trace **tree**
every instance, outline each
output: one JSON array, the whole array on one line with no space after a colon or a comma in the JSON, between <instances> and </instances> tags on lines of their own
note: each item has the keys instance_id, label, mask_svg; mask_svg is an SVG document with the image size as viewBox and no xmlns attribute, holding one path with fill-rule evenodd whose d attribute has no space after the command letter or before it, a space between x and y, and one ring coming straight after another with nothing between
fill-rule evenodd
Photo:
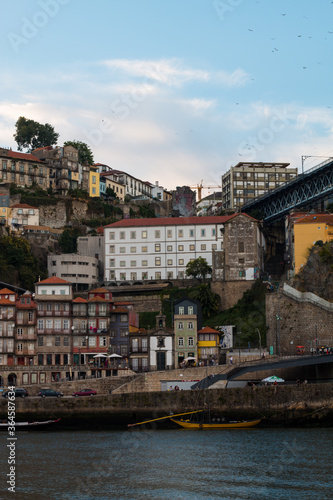
<instances>
[{"instance_id":1,"label":"tree","mask_svg":"<svg viewBox=\"0 0 333 500\"><path fill-rule=\"evenodd\" d=\"M16 129L16 133L13 135L18 145L18 150L21 151L25 148L30 152L35 149L42 147L55 145L59 137L59 134L55 132L53 127L47 123L43 125L33 120L20 116L15 125Z\"/></svg>"},{"instance_id":2,"label":"tree","mask_svg":"<svg viewBox=\"0 0 333 500\"><path fill-rule=\"evenodd\" d=\"M211 274L212 272L212 267L207 263L206 259L202 258L203 257L198 257L198 258L194 260L187 263L186 268L186 275L188 276L192 276L196 279L201 282L202 280L205 281L205 278L207 274Z\"/></svg>"},{"instance_id":3,"label":"tree","mask_svg":"<svg viewBox=\"0 0 333 500\"><path fill-rule=\"evenodd\" d=\"M93 155L92 151L87 144L80 141L66 141L63 146L71 146L78 150L78 158L80 163L83 164L93 165L94 161Z\"/></svg>"},{"instance_id":4,"label":"tree","mask_svg":"<svg viewBox=\"0 0 333 500\"><path fill-rule=\"evenodd\" d=\"M189 294L189 298L196 300L201 303L202 311L204 316L208 318L213 314L215 314L219 310L220 304L220 296L212 291L209 283L207 284L201 284L191 290Z\"/></svg>"}]
</instances>

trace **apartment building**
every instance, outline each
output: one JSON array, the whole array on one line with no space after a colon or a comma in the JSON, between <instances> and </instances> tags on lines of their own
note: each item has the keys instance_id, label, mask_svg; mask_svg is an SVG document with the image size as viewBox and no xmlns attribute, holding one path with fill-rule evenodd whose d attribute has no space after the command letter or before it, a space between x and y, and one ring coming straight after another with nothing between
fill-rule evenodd
<instances>
[{"instance_id":1,"label":"apartment building","mask_svg":"<svg viewBox=\"0 0 333 500\"><path fill-rule=\"evenodd\" d=\"M20 187L31 186L36 185L45 190L47 189L49 184L48 177L48 169L46 163L40 158L34 154L15 152L10 149L0 148L0 181L15 184Z\"/></svg>"},{"instance_id":2,"label":"apartment building","mask_svg":"<svg viewBox=\"0 0 333 500\"><path fill-rule=\"evenodd\" d=\"M113 190L119 200L123 201L125 197L125 189L124 185L119 182L115 181L112 175L112 173L107 172L104 172L100 173L100 192L101 196L106 194L107 189L109 188Z\"/></svg>"},{"instance_id":3,"label":"apartment building","mask_svg":"<svg viewBox=\"0 0 333 500\"><path fill-rule=\"evenodd\" d=\"M6 288L5 288L0 291L0 364L11 366L14 365L15 351L15 346L14 342L15 338L15 315L17 294Z\"/></svg>"},{"instance_id":4,"label":"apartment building","mask_svg":"<svg viewBox=\"0 0 333 500\"><path fill-rule=\"evenodd\" d=\"M27 226L32 226L34 227L39 226L39 209L35 207L25 204L15 204L11 206L10 215L8 220L8 224L11 225L12 230L17 231L21 231Z\"/></svg>"},{"instance_id":5,"label":"apartment building","mask_svg":"<svg viewBox=\"0 0 333 500\"><path fill-rule=\"evenodd\" d=\"M112 170L107 173L107 178L112 179L123 186L125 190L125 196L129 195L132 197L145 196L152 199L152 185L148 182L140 180L129 174L125 172L118 170Z\"/></svg>"},{"instance_id":6,"label":"apartment building","mask_svg":"<svg viewBox=\"0 0 333 500\"><path fill-rule=\"evenodd\" d=\"M99 263L98 258L86 255L72 254L49 254L47 260L48 272L49 276L57 276L70 282L76 291L86 290L97 283L99 272Z\"/></svg>"},{"instance_id":7,"label":"apartment building","mask_svg":"<svg viewBox=\"0 0 333 500\"><path fill-rule=\"evenodd\" d=\"M212 265L212 251L223 250L224 246L224 229L225 223L233 218L236 214L229 216L157 218L145 219L124 219L104 227L105 247L105 281L165 280L181 278L185 278L186 263L199 257L205 258L209 265Z\"/></svg>"},{"instance_id":8,"label":"apartment building","mask_svg":"<svg viewBox=\"0 0 333 500\"><path fill-rule=\"evenodd\" d=\"M37 313L37 307L31 292L27 291L16 300L16 314L15 337L15 354L18 366L34 365L37 364L37 337L36 333ZM28 376L24 374L23 383L29 383L30 381Z\"/></svg>"},{"instance_id":9,"label":"apartment building","mask_svg":"<svg viewBox=\"0 0 333 500\"><path fill-rule=\"evenodd\" d=\"M187 363L187 358L195 358L196 362L198 362L198 348L197 350L198 340L197 333L201 328L202 321L201 306L199 302L185 298L175 302L174 313L175 354L175 368L180 367L183 362Z\"/></svg>"},{"instance_id":10,"label":"apartment building","mask_svg":"<svg viewBox=\"0 0 333 500\"><path fill-rule=\"evenodd\" d=\"M297 177L298 172L298 168L288 168L290 164L286 163L241 162L230 168L222 177L222 207L226 210L239 210L242 205L253 200L266 193Z\"/></svg>"}]
</instances>

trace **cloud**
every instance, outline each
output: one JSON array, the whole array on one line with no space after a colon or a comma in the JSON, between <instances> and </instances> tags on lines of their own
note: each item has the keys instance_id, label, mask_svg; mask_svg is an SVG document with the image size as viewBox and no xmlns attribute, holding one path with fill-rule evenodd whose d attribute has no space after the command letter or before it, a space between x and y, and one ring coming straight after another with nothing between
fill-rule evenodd
<instances>
[{"instance_id":1,"label":"cloud","mask_svg":"<svg viewBox=\"0 0 333 500\"><path fill-rule=\"evenodd\" d=\"M193 111L198 113L206 111L211 108L213 108L217 105L215 100L211 100L195 98L193 99L186 99L175 101L183 107Z\"/></svg>"}]
</instances>

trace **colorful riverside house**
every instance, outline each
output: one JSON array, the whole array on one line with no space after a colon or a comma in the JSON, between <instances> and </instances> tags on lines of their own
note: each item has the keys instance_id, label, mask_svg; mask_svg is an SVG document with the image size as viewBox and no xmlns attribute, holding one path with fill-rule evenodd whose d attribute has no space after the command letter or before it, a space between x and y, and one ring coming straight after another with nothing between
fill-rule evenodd
<instances>
[{"instance_id":1,"label":"colorful riverside house","mask_svg":"<svg viewBox=\"0 0 333 500\"><path fill-rule=\"evenodd\" d=\"M210 327L207 326L197 331L198 335L198 356L199 362L203 362L204 366L217 363L219 359L220 347L220 332Z\"/></svg>"},{"instance_id":2,"label":"colorful riverside house","mask_svg":"<svg viewBox=\"0 0 333 500\"><path fill-rule=\"evenodd\" d=\"M37 342L36 328L37 318L37 306L31 292L27 291L16 300L16 317L15 340L15 353L18 366L37 365L37 350L36 352ZM23 374L22 382L26 384L35 383L35 378L30 379L30 374L26 374Z\"/></svg>"},{"instance_id":3,"label":"colorful riverside house","mask_svg":"<svg viewBox=\"0 0 333 500\"><path fill-rule=\"evenodd\" d=\"M109 350L110 354L116 354L123 359L120 359L122 367L127 366L129 351L129 311L124 307L116 307L111 310L110 319L110 341Z\"/></svg>"},{"instance_id":4,"label":"colorful riverside house","mask_svg":"<svg viewBox=\"0 0 333 500\"><path fill-rule=\"evenodd\" d=\"M201 327L202 318L201 315L201 304L196 301L185 298L176 302L174 308L174 321L175 343L175 368L178 368L185 361L186 364L188 358L196 358L190 363L198 361L197 342L197 332Z\"/></svg>"},{"instance_id":5,"label":"colorful riverside house","mask_svg":"<svg viewBox=\"0 0 333 500\"><path fill-rule=\"evenodd\" d=\"M14 365L14 356L15 352L14 339L15 319L16 299L16 293L6 288L0 290L0 365L5 365L10 366Z\"/></svg>"},{"instance_id":6,"label":"colorful riverside house","mask_svg":"<svg viewBox=\"0 0 333 500\"><path fill-rule=\"evenodd\" d=\"M149 335L147 330L139 328L135 326L129 325L129 366L132 371L137 372L145 372L149 370Z\"/></svg>"}]
</instances>

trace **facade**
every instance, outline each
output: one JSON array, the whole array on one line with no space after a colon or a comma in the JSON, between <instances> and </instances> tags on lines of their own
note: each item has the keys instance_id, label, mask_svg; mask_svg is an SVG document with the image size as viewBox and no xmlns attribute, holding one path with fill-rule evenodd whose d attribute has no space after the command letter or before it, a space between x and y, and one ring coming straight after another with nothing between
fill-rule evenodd
<instances>
[{"instance_id":1,"label":"facade","mask_svg":"<svg viewBox=\"0 0 333 500\"><path fill-rule=\"evenodd\" d=\"M29 366L37 364L37 337L36 333L37 313L37 307L35 302L34 302L32 293L27 291L16 300L16 314L15 337L15 354L17 361L17 365L24 366L29 365ZM26 383L29 383L28 379Z\"/></svg>"},{"instance_id":2,"label":"facade","mask_svg":"<svg viewBox=\"0 0 333 500\"><path fill-rule=\"evenodd\" d=\"M97 235L88 235L77 238L77 253L82 256L87 256L96 258L98 261L98 278L102 281L104 278L105 249L104 238L104 233L102 228L97 230Z\"/></svg>"},{"instance_id":3,"label":"facade","mask_svg":"<svg viewBox=\"0 0 333 500\"><path fill-rule=\"evenodd\" d=\"M9 195L0 193L0 225L3 225L8 224L10 213L11 215L11 210L9 207Z\"/></svg>"},{"instance_id":4,"label":"facade","mask_svg":"<svg viewBox=\"0 0 333 500\"><path fill-rule=\"evenodd\" d=\"M199 216L203 216L210 215L214 214L221 203L222 197L222 192L215 192L201 199L197 204L197 215Z\"/></svg>"},{"instance_id":5,"label":"facade","mask_svg":"<svg viewBox=\"0 0 333 500\"><path fill-rule=\"evenodd\" d=\"M174 354L174 332L170 329L166 328L166 317L160 313L156 318L156 328L150 332L149 339L149 367L151 371L159 370L172 369L175 367Z\"/></svg>"},{"instance_id":6,"label":"facade","mask_svg":"<svg viewBox=\"0 0 333 500\"><path fill-rule=\"evenodd\" d=\"M14 342L15 324L16 294L7 288L0 290L0 364L11 366L14 365L15 347Z\"/></svg>"},{"instance_id":7,"label":"facade","mask_svg":"<svg viewBox=\"0 0 333 500\"><path fill-rule=\"evenodd\" d=\"M89 196L92 197L99 197L100 195L100 175L98 169L98 167L94 166L90 166L89 177Z\"/></svg>"},{"instance_id":8,"label":"facade","mask_svg":"<svg viewBox=\"0 0 333 500\"><path fill-rule=\"evenodd\" d=\"M198 337L198 357L199 363L202 362L206 366L218 362L220 353L220 332L207 326L197 331Z\"/></svg>"},{"instance_id":9,"label":"facade","mask_svg":"<svg viewBox=\"0 0 333 500\"><path fill-rule=\"evenodd\" d=\"M306 263L308 255L307 253L309 248L319 241L325 242L333 240L333 215L329 214L309 214L302 218L301 218L294 222L294 245L293 266L296 275L305 263Z\"/></svg>"},{"instance_id":10,"label":"facade","mask_svg":"<svg viewBox=\"0 0 333 500\"><path fill-rule=\"evenodd\" d=\"M166 189L161 186L160 186L158 180L157 182L156 180L155 185L151 185L152 187L152 197L160 201L167 201L172 199L172 194L166 190Z\"/></svg>"},{"instance_id":11,"label":"facade","mask_svg":"<svg viewBox=\"0 0 333 500\"><path fill-rule=\"evenodd\" d=\"M116 354L122 358L126 364L129 353L129 311L124 307L119 306L112 309L110 317L110 348L109 350L110 354Z\"/></svg>"},{"instance_id":12,"label":"facade","mask_svg":"<svg viewBox=\"0 0 333 500\"><path fill-rule=\"evenodd\" d=\"M35 226L33 227L39 226L39 209L35 207L25 204L16 204L11 206L11 213L8 222L11 226L14 231L18 231L23 230L27 226Z\"/></svg>"},{"instance_id":13,"label":"facade","mask_svg":"<svg viewBox=\"0 0 333 500\"><path fill-rule=\"evenodd\" d=\"M74 147L70 146L57 147L47 146L48 147L39 148L33 151L33 155L46 164L48 172L48 183L46 187L50 187L56 193L62 195L66 195L69 189L75 189L79 188L84 189L88 189L89 175L89 167L80 165L78 158L78 152Z\"/></svg>"},{"instance_id":14,"label":"facade","mask_svg":"<svg viewBox=\"0 0 333 500\"><path fill-rule=\"evenodd\" d=\"M145 372L149 370L149 336L146 330L129 326L129 366L132 371L137 372Z\"/></svg>"},{"instance_id":15,"label":"facade","mask_svg":"<svg viewBox=\"0 0 333 500\"><path fill-rule=\"evenodd\" d=\"M288 168L290 163L283 163L241 162L234 166L222 176L222 205L224 210L239 210L242 205L253 200L266 193L297 177L298 172L297 168Z\"/></svg>"},{"instance_id":16,"label":"facade","mask_svg":"<svg viewBox=\"0 0 333 500\"><path fill-rule=\"evenodd\" d=\"M9 149L0 148L0 181L3 182L14 183L20 187L31 186L36 185L42 189L46 190L48 186L48 170L45 162L40 159L33 154L15 152Z\"/></svg>"},{"instance_id":17,"label":"facade","mask_svg":"<svg viewBox=\"0 0 333 500\"><path fill-rule=\"evenodd\" d=\"M183 299L176 302L174 308L174 326L175 342L174 346L175 358L175 368L181 367L182 364L187 362L187 358L194 358L198 361L197 341L198 343L197 333L201 328L201 323L202 319L201 314L201 304L196 301L187 299Z\"/></svg>"},{"instance_id":18,"label":"facade","mask_svg":"<svg viewBox=\"0 0 333 500\"><path fill-rule=\"evenodd\" d=\"M107 176L110 179L112 179L123 186L125 190L125 196L128 195L132 197L143 196L150 198L152 198L152 185L149 183L136 178L125 172L118 170L111 170Z\"/></svg>"},{"instance_id":19,"label":"facade","mask_svg":"<svg viewBox=\"0 0 333 500\"><path fill-rule=\"evenodd\" d=\"M224 249L224 227L227 221L231 220L235 215L225 216L174 218L124 219L104 227L105 245L105 281L164 280L185 278L186 263L199 257L205 258L209 265L212 265L212 252Z\"/></svg>"},{"instance_id":20,"label":"facade","mask_svg":"<svg viewBox=\"0 0 333 500\"><path fill-rule=\"evenodd\" d=\"M48 272L49 276L57 276L70 282L76 291L81 290L85 290L96 284L98 280L98 259L95 257L79 255L80 254L49 254L47 260Z\"/></svg>"},{"instance_id":21,"label":"facade","mask_svg":"<svg viewBox=\"0 0 333 500\"><path fill-rule=\"evenodd\" d=\"M107 172L103 172L101 173L100 174L100 195L106 195L106 191L108 187L109 188L113 190L119 200L123 201L125 197L125 189L124 185L119 182L115 181L113 175L112 177L112 173Z\"/></svg>"}]
</instances>

